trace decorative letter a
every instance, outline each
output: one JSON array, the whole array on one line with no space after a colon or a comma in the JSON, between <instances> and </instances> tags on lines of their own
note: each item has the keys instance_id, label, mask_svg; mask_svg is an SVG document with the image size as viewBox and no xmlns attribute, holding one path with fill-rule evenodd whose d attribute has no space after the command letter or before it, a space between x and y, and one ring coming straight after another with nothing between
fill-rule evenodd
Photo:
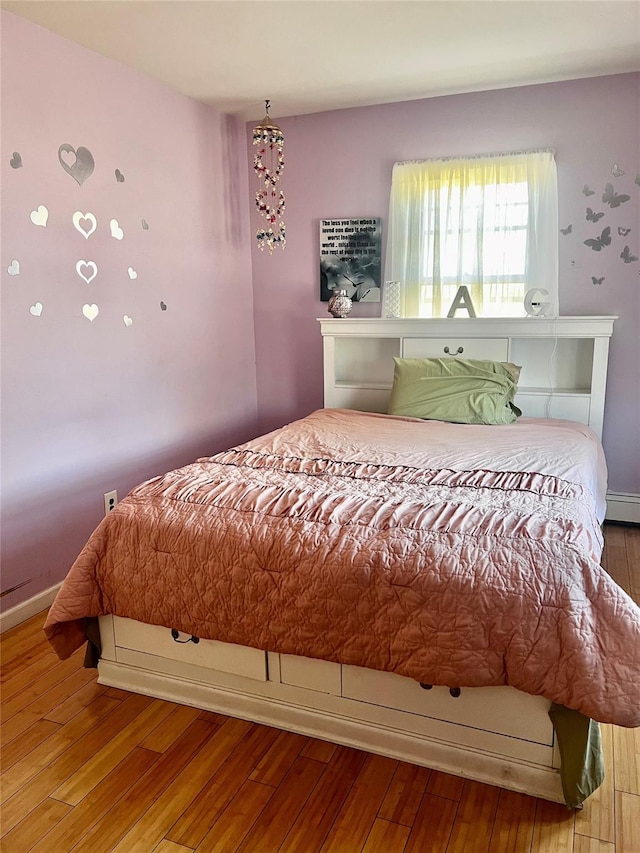
<instances>
[{"instance_id":1,"label":"decorative letter a","mask_svg":"<svg viewBox=\"0 0 640 853\"><path fill-rule=\"evenodd\" d=\"M463 285L459 287L453 302L446 317L449 318L454 318L456 311L462 308L466 308L470 318L476 318L476 313L467 287Z\"/></svg>"}]
</instances>

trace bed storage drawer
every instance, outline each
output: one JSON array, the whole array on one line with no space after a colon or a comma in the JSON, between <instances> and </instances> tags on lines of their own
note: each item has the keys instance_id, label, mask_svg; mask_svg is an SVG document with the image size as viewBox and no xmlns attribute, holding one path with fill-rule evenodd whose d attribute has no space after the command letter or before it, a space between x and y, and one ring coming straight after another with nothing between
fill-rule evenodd
<instances>
[{"instance_id":1,"label":"bed storage drawer","mask_svg":"<svg viewBox=\"0 0 640 853\"><path fill-rule=\"evenodd\" d=\"M341 668L339 664L333 662L293 655L280 654L280 679L282 683L315 691L340 696L341 694Z\"/></svg>"},{"instance_id":2,"label":"bed storage drawer","mask_svg":"<svg viewBox=\"0 0 640 853\"><path fill-rule=\"evenodd\" d=\"M454 334L449 338L405 338L403 342L403 358L444 358L457 356L464 359L476 359L500 361L506 361L508 354L508 339L456 338Z\"/></svg>"},{"instance_id":3,"label":"bed storage drawer","mask_svg":"<svg viewBox=\"0 0 640 853\"><path fill-rule=\"evenodd\" d=\"M175 641L170 628L146 624L120 617L113 617L116 661L120 649L127 649L209 669L262 681L266 681L268 676L266 652L253 648L204 639L200 639L197 643L190 642L188 635L180 634Z\"/></svg>"},{"instance_id":4,"label":"bed storage drawer","mask_svg":"<svg viewBox=\"0 0 640 853\"><path fill-rule=\"evenodd\" d=\"M342 669L342 695L348 698L417 715L459 724L512 737L522 738L523 720L527 719L531 721L527 728L527 740L547 746L553 745L553 730L551 722L546 713L551 703L543 697L534 697L509 687L462 688L459 696L453 697L447 687L422 688L418 682L398 675L345 665ZM531 716L532 702L539 702L542 713ZM477 701L486 697L486 703Z\"/></svg>"}]
</instances>

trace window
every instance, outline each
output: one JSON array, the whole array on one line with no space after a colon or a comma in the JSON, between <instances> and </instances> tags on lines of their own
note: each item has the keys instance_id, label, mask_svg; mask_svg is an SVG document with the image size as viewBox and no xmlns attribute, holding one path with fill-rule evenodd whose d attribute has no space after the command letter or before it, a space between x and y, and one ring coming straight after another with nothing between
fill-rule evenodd
<instances>
[{"instance_id":1,"label":"window","mask_svg":"<svg viewBox=\"0 0 640 853\"><path fill-rule=\"evenodd\" d=\"M526 153L455 159L431 160L395 164L393 171L385 279L403 281L403 316L435 317L446 316L460 285L467 285L477 316L524 316L524 294L531 289L544 289L550 294L544 300L551 302L551 313L557 313L557 179L553 153L548 150Z\"/></svg>"}]
</instances>

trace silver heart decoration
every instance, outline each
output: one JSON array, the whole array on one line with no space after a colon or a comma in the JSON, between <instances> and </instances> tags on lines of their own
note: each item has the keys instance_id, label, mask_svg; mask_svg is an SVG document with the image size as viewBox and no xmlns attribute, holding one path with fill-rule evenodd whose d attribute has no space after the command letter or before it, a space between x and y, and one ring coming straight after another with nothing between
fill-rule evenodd
<instances>
[{"instance_id":1,"label":"silver heart decoration","mask_svg":"<svg viewBox=\"0 0 640 853\"><path fill-rule=\"evenodd\" d=\"M166 311L167 309L167 305L162 300L160 303L160 307L162 311Z\"/></svg>"},{"instance_id":2,"label":"silver heart decoration","mask_svg":"<svg viewBox=\"0 0 640 853\"><path fill-rule=\"evenodd\" d=\"M115 172L116 181L119 182L124 182L125 180L125 176L121 173L119 169L116 169Z\"/></svg>"},{"instance_id":3,"label":"silver heart decoration","mask_svg":"<svg viewBox=\"0 0 640 853\"><path fill-rule=\"evenodd\" d=\"M91 322L96 318L99 312L99 307L95 304L84 304L82 310L83 315Z\"/></svg>"},{"instance_id":4,"label":"silver heart decoration","mask_svg":"<svg viewBox=\"0 0 640 853\"><path fill-rule=\"evenodd\" d=\"M7 270L10 276L15 276L20 274L20 268L18 259L13 259Z\"/></svg>"},{"instance_id":5,"label":"silver heart decoration","mask_svg":"<svg viewBox=\"0 0 640 853\"><path fill-rule=\"evenodd\" d=\"M129 327L133 324L133 319L129 316L126 314L123 317L124 326Z\"/></svg>"},{"instance_id":6,"label":"silver heart decoration","mask_svg":"<svg viewBox=\"0 0 640 853\"><path fill-rule=\"evenodd\" d=\"M45 227L47 223L49 212L45 205L40 205L36 210L31 211L30 216L31 222L35 225Z\"/></svg>"},{"instance_id":7,"label":"silver heart decoration","mask_svg":"<svg viewBox=\"0 0 640 853\"><path fill-rule=\"evenodd\" d=\"M142 226L143 230L149 230L149 226L148 222L144 219L142 219Z\"/></svg>"},{"instance_id":8,"label":"silver heart decoration","mask_svg":"<svg viewBox=\"0 0 640 853\"><path fill-rule=\"evenodd\" d=\"M137 279L137 273L135 269L129 266L128 270L128 274L130 279L132 280Z\"/></svg>"},{"instance_id":9,"label":"silver heart decoration","mask_svg":"<svg viewBox=\"0 0 640 853\"><path fill-rule=\"evenodd\" d=\"M124 233L121 227L120 227L117 219L110 219L110 228L111 236L119 240L123 240Z\"/></svg>"},{"instance_id":10,"label":"silver heart decoration","mask_svg":"<svg viewBox=\"0 0 640 853\"><path fill-rule=\"evenodd\" d=\"M39 317L41 316L43 310L43 306L41 302L37 302L29 308L30 313L34 316Z\"/></svg>"},{"instance_id":11,"label":"silver heart decoration","mask_svg":"<svg viewBox=\"0 0 640 853\"><path fill-rule=\"evenodd\" d=\"M75 228L87 239L88 239L90 235L94 233L97 227L97 221L94 215L90 212L84 213L77 211L73 215L72 220ZM83 222L89 223L86 231Z\"/></svg>"},{"instance_id":12,"label":"silver heart decoration","mask_svg":"<svg viewBox=\"0 0 640 853\"><path fill-rule=\"evenodd\" d=\"M13 152L13 156L10 160L10 164L12 168L17 169L23 166L21 155L17 152Z\"/></svg>"},{"instance_id":13,"label":"silver heart decoration","mask_svg":"<svg viewBox=\"0 0 640 853\"><path fill-rule=\"evenodd\" d=\"M76 268L77 273L88 285L95 278L98 272L97 265L92 261L86 261L82 259L77 261ZM85 275L82 269L84 268L92 270L92 275Z\"/></svg>"},{"instance_id":14,"label":"silver heart decoration","mask_svg":"<svg viewBox=\"0 0 640 853\"><path fill-rule=\"evenodd\" d=\"M86 148L80 145L76 150L70 144L62 144L58 150L58 155L59 161L64 170L81 186L88 177L94 172L95 164L92 153ZM72 154L75 158L74 162L70 164L63 159L63 153Z\"/></svg>"}]
</instances>

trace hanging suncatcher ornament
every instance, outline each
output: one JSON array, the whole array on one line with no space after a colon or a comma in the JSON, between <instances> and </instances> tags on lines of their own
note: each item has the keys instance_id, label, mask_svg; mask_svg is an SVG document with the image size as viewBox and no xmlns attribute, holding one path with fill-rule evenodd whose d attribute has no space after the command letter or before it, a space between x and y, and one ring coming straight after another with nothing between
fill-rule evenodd
<instances>
[{"instance_id":1,"label":"hanging suncatcher ornament","mask_svg":"<svg viewBox=\"0 0 640 853\"><path fill-rule=\"evenodd\" d=\"M265 225L256 232L259 248L264 250L265 244L271 253L276 245L284 249L286 244L285 225L282 217L285 207L285 197L283 191L276 189L284 168L283 146L284 142L283 131L269 118L270 100L265 100L266 116L253 130L253 146L259 146L254 158L254 170L259 180L259 188L255 196L257 208L266 221Z\"/></svg>"}]
</instances>

